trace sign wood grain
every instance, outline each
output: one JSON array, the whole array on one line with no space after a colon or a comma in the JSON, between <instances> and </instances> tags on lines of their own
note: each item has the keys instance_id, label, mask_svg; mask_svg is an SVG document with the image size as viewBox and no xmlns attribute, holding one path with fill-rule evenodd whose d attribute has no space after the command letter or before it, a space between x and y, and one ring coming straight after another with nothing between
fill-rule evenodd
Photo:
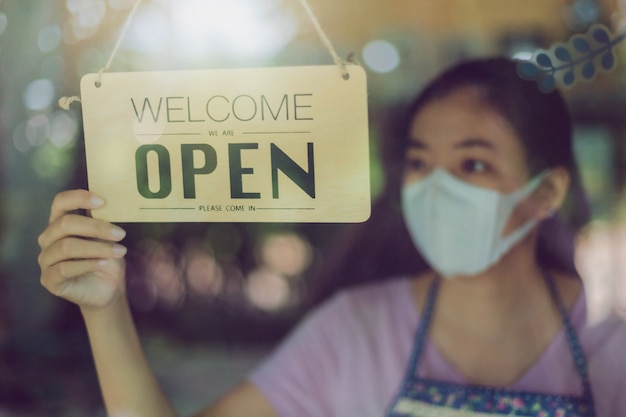
<instances>
[{"instance_id":1,"label":"sign wood grain","mask_svg":"<svg viewBox=\"0 0 626 417\"><path fill-rule=\"evenodd\" d=\"M363 222L370 216L370 193L366 77L362 67L348 65L349 79L344 80L336 66L293 67L162 72L106 73L97 87L98 74L88 74L81 80L81 91L89 188L107 200L106 207L92 212L92 216L117 222Z\"/></svg>"}]
</instances>

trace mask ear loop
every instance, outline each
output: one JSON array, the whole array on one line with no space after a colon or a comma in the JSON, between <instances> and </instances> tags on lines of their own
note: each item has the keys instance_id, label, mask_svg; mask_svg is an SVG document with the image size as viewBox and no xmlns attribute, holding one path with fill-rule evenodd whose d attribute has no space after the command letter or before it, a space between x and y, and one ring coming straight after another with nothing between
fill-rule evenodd
<instances>
[{"instance_id":1,"label":"mask ear loop","mask_svg":"<svg viewBox=\"0 0 626 417\"><path fill-rule=\"evenodd\" d=\"M551 170L545 169L531 180L527 186L532 189L529 195L538 189L549 174ZM558 209L554 207L547 207L545 214L547 218L553 217L556 213Z\"/></svg>"},{"instance_id":2,"label":"mask ear loop","mask_svg":"<svg viewBox=\"0 0 626 417\"><path fill-rule=\"evenodd\" d=\"M525 189L530 189L530 194L536 190L546 178L549 175L550 171L549 169L545 169L542 171L530 180L524 188Z\"/></svg>"},{"instance_id":3,"label":"mask ear loop","mask_svg":"<svg viewBox=\"0 0 626 417\"><path fill-rule=\"evenodd\" d=\"M506 194L506 199L517 200L516 205L532 194L538 189L549 173L550 171L547 169L541 172L531 179L522 189ZM534 218L530 218L522 225L505 236L500 235L504 247L510 248L525 235L538 223L538 220ZM509 219L514 210L515 206L513 206L509 215ZM504 230L504 224L503 224L500 233L501 235Z\"/></svg>"}]
</instances>

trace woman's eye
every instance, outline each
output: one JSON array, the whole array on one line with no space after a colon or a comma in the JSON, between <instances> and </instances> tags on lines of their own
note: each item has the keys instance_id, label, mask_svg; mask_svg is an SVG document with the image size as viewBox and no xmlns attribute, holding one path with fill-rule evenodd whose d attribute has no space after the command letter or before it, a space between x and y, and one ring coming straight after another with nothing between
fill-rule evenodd
<instances>
[{"instance_id":1,"label":"woman's eye","mask_svg":"<svg viewBox=\"0 0 626 417\"><path fill-rule=\"evenodd\" d=\"M482 173L488 171L488 166L485 162L478 160L474 159L470 159L463 162L462 167L463 171L467 173Z\"/></svg>"},{"instance_id":2,"label":"woman's eye","mask_svg":"<svg viewBox=\"0 0 626 417\"><path fill-rule=\"evenodd\" d=\"M418 159L407 159L405 163L405 166L407 170L414 171L419 171L424 169L425 168L425 164L422 160Z\"/></svg>"}]
</instances>

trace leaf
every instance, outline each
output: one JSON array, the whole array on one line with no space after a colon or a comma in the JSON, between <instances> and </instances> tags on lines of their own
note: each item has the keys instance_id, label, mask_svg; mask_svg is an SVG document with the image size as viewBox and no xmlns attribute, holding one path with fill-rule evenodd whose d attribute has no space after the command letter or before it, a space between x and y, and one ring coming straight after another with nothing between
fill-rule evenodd
<instances>
[{"instance_id":1,"label":"leaf","mask_svg":"<svg viewBox=\"0 0 626 417\"><path fill-rule=\"evenodd\" d=\"M517 65L517 71L519 76L525 79L535 79L540 73L540 69L534 64L530 62L522 62Z\"/></svg>"},{"instance_id":2,"label":"leaf","mask_svg":"<svg viewBox=\"0 0 626 417\"><path fill-rule=\"evenodd\" d=\"M539 84L539 88L542 92L547 93L551 92L555 87L555 80L553 76L549 75L540 80Z\"/></svg>"},{"instance_id":3,"label":"leaf","mask_svg":"<svg viewBox=\"0 0 626 417\"><path fill-rule=\"evenodd\" d=\"M571 55L567 48L563 47L564 46L560 46L556 48L554 52L556 57L560 60L564 62L571 62L572 60Z\"/></svg>"},{"instance_id":4,"label":"leaf","mask_svg":"<svg viewBox=\"0 0 626 417\"><path fill-rule=\"evenodd\" d=\"M552 62L551 58L546 54L545 53L541 53L536 56L536 61L541 67L548 68L554 68Z\"/></svg>"},{"instance_id":5,"label":"leaf","mask_svg":"<svg viewBox=\"0 0 626 417\"><path fill-rule=\"evenodd\" d=\"M596 41L600 43L604 43L605 44L610 42L610 37L606 29L604 28L598 28L593 31L593 36Z\"/></svg>"},{"instance_id":6,"label":"leaf","mask_svg":"<svg viewBox=\"0 0 626 417\"><path fill-rule=\"evenodd\" d=\"M581 37L577 37L572 40L573 47L578 51L583 53L588 52L590 51L590 47L588 41Z\"/></svg>"},{"instance_id":7,"label":"leaf","mask_svg":"<svg viewBox=\"0 0 626 417\"><path fill-rule=\"evenodd\" d=\"M592 61L588 61L583 67L581 72L584 78L588 80L592 79L594 77L595 73L595 67Z\"/></svg>"},{"instance_id":8,"label":"leaf","mask_svg":"<svg viewBox=\"0 0 626 417\"><path fill-rule=\"evenodd\" d=\"M604 70L610 70L614 67L615 63L615 58L611 50L607 51L602 57L601 61L601 65Z\"/></svg>"},{"instance_id":9,"label":"leaf","mask_svg":"<svg viewBox=\"0 0 626 417\"><path fill-rule=\"evenodd\" d=\"M584 35L578 34L571 36L567 43L557 43L549 50L541 49L537 51L533 60L519 62L516 67L518 75L522 78L535 81L542 92L549 92L555 89L557 85L572 86L581 80L592 80L599 71L608 71L615 68L617 60L613 47L626 38L626 32L621 33L612 39L611 31L603 25L593 25Z\"/></svg>"}]
</instances>

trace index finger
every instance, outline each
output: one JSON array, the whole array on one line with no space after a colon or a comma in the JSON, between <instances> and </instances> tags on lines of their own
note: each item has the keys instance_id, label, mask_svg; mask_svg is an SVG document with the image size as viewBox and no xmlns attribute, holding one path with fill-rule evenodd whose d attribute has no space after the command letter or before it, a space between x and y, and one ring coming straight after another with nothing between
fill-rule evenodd
<instances>
[{"instance_id":1,"label":"index finger","mask_svg":"<svg viewBox=\"0 0 626 417\"><path fill-rule=\"evenodd\" d=\"M63 191L56 195L52 203L49 222L51 223L60 217L72 211L82 209L88 210L102 207L105 203L103 199L95 194L88 191L79 189L80 190L75 190Z\"/></svg>"}]
</instances>

